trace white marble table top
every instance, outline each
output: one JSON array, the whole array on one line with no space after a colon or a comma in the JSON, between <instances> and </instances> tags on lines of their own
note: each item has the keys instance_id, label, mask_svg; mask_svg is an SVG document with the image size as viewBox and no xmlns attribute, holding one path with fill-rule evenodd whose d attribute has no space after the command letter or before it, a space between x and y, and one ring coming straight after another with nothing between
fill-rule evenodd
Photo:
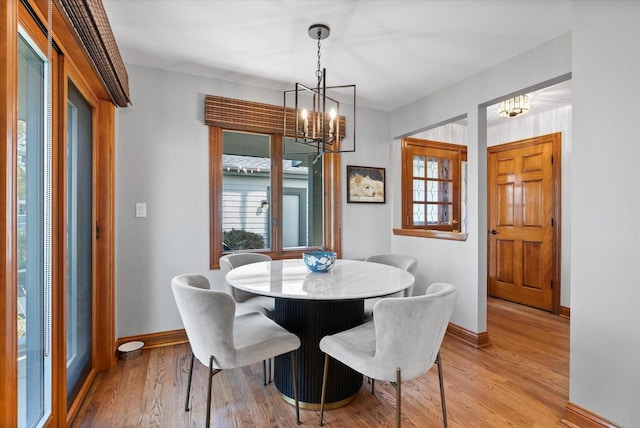
<instances>
[{"instance_id":1,"label":"white marble table top","mask_svg":"<svg viewBox=\"0 0 640 428\"><path fill-rule=\"evenodd\" d=\"M338 259L332 270L324 273L315 273L308 270L301 259L293 260L278 260L254 263L238 267L230 271L226 277L227 282L232 286L241 290L261 295L279 298L316 300L340 300L361 299L385 296L402 291L414 284L414 276L402 269L382 264L351 260Z\"/></svg>"}]
</instances>

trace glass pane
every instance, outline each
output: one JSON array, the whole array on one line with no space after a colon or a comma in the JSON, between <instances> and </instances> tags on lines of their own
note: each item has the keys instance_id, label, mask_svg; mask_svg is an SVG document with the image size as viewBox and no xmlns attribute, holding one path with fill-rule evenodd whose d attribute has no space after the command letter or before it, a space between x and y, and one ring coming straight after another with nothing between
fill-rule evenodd
<instances>
[{"instance_id":1,"label":"glass pane","mask_svg":"<svg viewBox=\"0 0 640 428\"><path fill-rule=\"evenodd\" d=\"M69 82L67 110L68 114L67 137L67 215L66 219L67 241L67 406L71 406L91 369L92 343L92 236L93 232L92 209L92 109L75 86Z\"/></svg>"},{"instance_id":2,"label":"glass pane","mask_svg":"<svg viewBox=\"0 0 640 428\"><path fill-rule=\"evenodd\" d=\"M439 159L439 168L438 177L443 180L446 179L452 179L452 177L451 160L447 159Z\"/></svg>"},{"instance_id":3,"label":"glass pane","mask_svg":"<svg viewBox=\"0 0 640 428\"><path fill-rule=\"evenodd\" d=\"M270 168L271 164L270 149L270 137L266 135L227 131L223 131L223 190L222 211L223 251L257 249L269 249L271 240L270 215L271 198L270 191Z\"/></svg>"},{"instance_id":4,"label":"glass pane","mask_svg":"<svg viewBox=\"0 0 640 428\"><path fill-rule=\"evenodd\" d=\"M284 140L285 147L284 151L285 155L282 163L283 173L283 245L284 249L299 247L323 246L323 186L322 173L323 157L316 158L316 154L311 147L296 143L290 137Z\"/></svg>"},{"instance_id":5,"label":"glass pane","mask_svg":"<svg viewBox=\"0 0 640 428\"><path fill-rule=\"evenodd\" d=\"M432 202L438 202L439 200L439 182L431 180L427 182L427 201Z\"/></svg>"},{"instance_id":6,"label":"glass pane","mask_svg":"<svg viewBox=\"0 0 640 428\"><path fill-rule=\"evenodd\" d=\"M423 180L413 180L413 200L416 201L424 201L425 199L425 181Z\"/></svg>"},{"instance_id":7,"label":"glass pane","mask_svg":"<svg viewBox=\"0 0 640 428\"><path fill-rule=\"evenodd\" d=\"M431 181L427 181L427 202L452 202L453 190L453 182Z\"/></svg>"},{"instance_id":8,"label":"glass pane","mask_svg":"<svg viewBox=\"0 0 640 428\"><path fill-rule=\"evenodd\" d=\"M439 193L440 197L439 202L452 202L453 192L453 183L451 182L440 182L438 188L439 186Z\"/></svg>"},{"instance_id":9,"label":"glass pane","mask_svg":"<svg viewBox=\"0 0 640 428\"><path fill-rule=\"evenodd\" d=\"M450 159L430 157L427 160L427 177L433 179L439 179L443 180L452 178L451 163Z\"/></svg>"},{"instance_id":10,"label":"glass pane","mask_svg":"<svg viewBox=\"0 0 640 428\"><path fill-rule=\"evenodd\" d=\"M424 204L414 204L413 207L413 225L416 226L420 226L425 224L425 219Z\"/></svg>"},{"instance_id":11,"label":"glass pane","mask_svg":"<svg viewBox=\"0 0 640 428\"><path fill-rule=\"evenodd\" d=\"M437 225L438 223L438 210L439 206L436 204L430 204L428 205L427 206L427 224L430 225Z\"/></svg>"},{"instance_id":12,"label":"glass pane","mask_svg":"<svg viewBox=\"0 0 640 428\"><path fill-rule=\"evenodd\" d=\"M413 156L413 176L416 177L423 177L425 176L424 163L424 157L422 156Z\"/></svg>"},{"instance_id":13,"label":"glass pane","mask_svg":"<svg viewBox=\"0 0 640 428\"><path fill-rule=\"evenodd\" d=\"M446 204L448 205L440 205L439 208L439 224L444 225L446 225L451 224L452 216L452 205Z\"/></svg>"},{"instance_id":14,"label":"glass pane","mask_svg":"<svg viewBox=\"0 0 640 428\"><path fill-rule=\"evenodd\" d=\"M461 167L461 193L462 197L461 206L461 232L467 232L467 202L468 198L467 193L467 162L462 162Z\"/></svg>"},{"instance_id":15,"label":"glass pane","mask_svg":"<svg viewBox=\"0 0 640 428\"><path fill-rule=\"evenodd\" d=\"M17 265L18 307L18 421L19 427L32 427L37 425L50 413L51 393L51 368L50 343L47 335L50 325L45 313L51 310L45 286L50 280L49 272L50 263L49 250L50 236L48 232L49 222L47 182L49 178L47 161L51 146L46 144L47 136L45 123L46 63L41 53L33 49L27 39L21 35L19 39L18 72L18 147L17 159L18 239L17 245L18 255Z\"/></svg>"},{"instance_id":16,"label":"glass pane","mask_svg":"<svg viewBox=\"0 0 640 428\"><path fill-rule=\"evenodd\" d=\"M452 204L428 204L426 209L427 213L427 225L446 225L451 224L452 216Z\"/></svg>"},{"instance_id":17,"label":"glass pane","mask_svg":"<svg viewBox=\"0 0 640 428\"><path fill-rule=\"evenodd\" d=\"M435 179L439 178L438 171L438 158L429 157L427 160L427 177L430 178Z\"/></svg>"}]
</instances>

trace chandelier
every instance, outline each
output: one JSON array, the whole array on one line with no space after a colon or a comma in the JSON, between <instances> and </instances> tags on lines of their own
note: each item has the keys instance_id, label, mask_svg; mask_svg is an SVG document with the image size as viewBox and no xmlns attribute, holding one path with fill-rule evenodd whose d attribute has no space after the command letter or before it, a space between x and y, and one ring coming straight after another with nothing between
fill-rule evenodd
<instances>
[{"instance_id":1,"label":"chandelier","mask_svg":"<svg viewBox=\"0 0 640 428\"><path fill-rule=\"evenodd\" d=\"M324 153L355 152L356 85L326 86L326 69L321 67L321 41L330 36L330 28L325 24L313 24L308 28L308 33L311 38L317 41L317 60L316 81L315 87L309 87L299 83L295 83L295 89L284 91L284 138L292 138L294 142L308 146L305 151L299 152L291 148L285 143L285 154L300 153L308 154L310 152L315 154L314 164ZM349 130L347 130L347 120L341 113L341 100L345 108L352 107Z\"/></svg>"},{"instance_id":2,"label":"chandelier","mask_svg":"<svg viewBox=\"0 0 640 428\"><path fill-rule=\"evenodd\" d=\"M530 111L530 97L527 95L521 95L502 101L498 105L498 115L501 117L514 117L525 114Z\"/></svg>"}]
</instances>

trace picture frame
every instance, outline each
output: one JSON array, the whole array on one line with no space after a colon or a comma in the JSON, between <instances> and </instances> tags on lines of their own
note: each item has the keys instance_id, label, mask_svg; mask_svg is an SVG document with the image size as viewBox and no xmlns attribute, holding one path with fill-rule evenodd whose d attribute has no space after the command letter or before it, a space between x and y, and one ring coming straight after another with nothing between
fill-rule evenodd
<instances>
[{"instance_id":1,"label":"picture frame","mask_svg":"<svg viewBox=\"0 0 640 428\"><path fill-rule=\"evenodd\" d=\"M347 165L347 203L380 203L384 204L386 201L385 178L385 168L379 167L371 167Z\"/></svg>"}]
</instances>

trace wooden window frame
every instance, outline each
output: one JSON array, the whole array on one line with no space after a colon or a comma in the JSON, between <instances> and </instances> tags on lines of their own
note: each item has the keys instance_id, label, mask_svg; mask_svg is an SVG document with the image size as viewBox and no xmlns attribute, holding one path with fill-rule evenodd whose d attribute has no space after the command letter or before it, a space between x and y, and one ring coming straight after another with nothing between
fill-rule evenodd
<instances>
[{"instance_id":1,"label":"wooden window frame","mask_svg":"<svg viewBox=\"0 0 640 428\"><path fill-rule=\"evenodd\" d=\"M467 159L467 146L414 138L404 138L402 142L402 227L393 229L394 235L411 236L466 241L467 234L459 231L462 225L461 212L462 203L461 190L462 171L461 166ZM452 205L453 219L451 224L445 225L414 225L413 220L413 155L421 155L425 157L434 157L452 160L452 186L453 200Z\"/></svg>"},{"instance_id":2,"label":"wooden window frame","mask_svg":"<svg viewBox=\"0 0 640 428\"><path fill-rule=\"evenodd\" d=\"M287 249L283 248L282 233L282 204L283 186L282 161L284 157L283 150L283 135L275 133L264 133L264 127L258 125L253 129L244 125L240 128L231 126L209 126L209 149L210 221L210 269L219 269L219 259L223 255L222 204L223 160L223 131L246 132L253 132L270 136L271 144L271 184L272 190L270 209L274 219L272 222L271 249L261 252L275 259L301 258L303 251L317 246L303 248ZM323 211L323 243L322 248L336 252L340 258L341 246L340 203L340 155L336 153L330 154L326 152L323 156L323 188L324 192Z\"/></svg>"}]
</instances>

